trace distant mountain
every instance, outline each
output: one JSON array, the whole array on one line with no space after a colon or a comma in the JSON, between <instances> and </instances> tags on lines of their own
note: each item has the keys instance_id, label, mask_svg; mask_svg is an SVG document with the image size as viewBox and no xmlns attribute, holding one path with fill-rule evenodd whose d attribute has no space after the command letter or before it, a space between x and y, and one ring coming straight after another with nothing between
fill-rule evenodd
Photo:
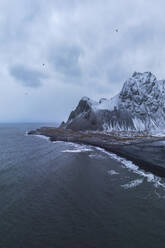
<instances>
[{"instance_id":1,"label":"distant mountain","mask_svg":"<svg viewBox=\"0 0 165 248\"><path fill-rule=\"evenodd\" d=\"M74 111L72 111L67 122L61 124L61 127L69 129L78 130L98 130L102 131L104 130L108 131L117 130L130 131L128 130L147 131L154 130L158 131L165 130L165 80L158 81L154 75L150 72L139 73L134 72L132 76L125 82L122 89L120 93L109 100L103 98L98 102L93 101L87 97L83 97Z\"/></svg>"}]
</instances>

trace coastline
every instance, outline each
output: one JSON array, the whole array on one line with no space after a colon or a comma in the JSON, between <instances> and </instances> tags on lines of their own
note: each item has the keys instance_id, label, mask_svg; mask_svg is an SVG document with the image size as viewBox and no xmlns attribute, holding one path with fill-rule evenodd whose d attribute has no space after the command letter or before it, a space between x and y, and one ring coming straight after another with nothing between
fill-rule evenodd
<instances>
[{"instance_id":1,"label":"coastline","mask_svg":"<svg viewBox=\"0 0 165 248\"><path fill-rule=\"evenodd\" d=\"M165 137L141 136L127 137L117 136L112 133L106 134L98 132L83 132L79 131L76 132L71 130L59 128L47 127L44 127L31 131L27 134L32 135L41 135L49 138L51 142L58 141L62 141L75 143L96 146L94 147L99 147L104 150L115 154L132 162L137 166L147 172L151 172L157 176L165 177L165 167L162 161L158 161L157 157L158 153L162 153L158 155L160 155L165 157L162 145L157 146L151 145L157 142L165 140Z\"/></svg>"}]
</instances>

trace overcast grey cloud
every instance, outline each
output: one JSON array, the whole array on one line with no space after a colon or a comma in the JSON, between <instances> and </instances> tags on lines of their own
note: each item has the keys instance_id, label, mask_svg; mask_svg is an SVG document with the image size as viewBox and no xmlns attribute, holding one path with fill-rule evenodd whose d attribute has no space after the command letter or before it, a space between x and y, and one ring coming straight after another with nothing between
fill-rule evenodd
<instances>
[{"instance_id":1,"label":"overcast grey cloud","mask_svg":"<svg viewBox=\"0 0 165 248\"><path fill-rule=\"evenodd\" d=\"M81 67L79 63L80 57L82 52L80 48L75 46L70 46L66 44L61 44L56 47L54 47L50 50L50 54L48 59L49 61L52 65L54 70L58 73L62 75L64 80L68 83L76 81L75 82L77 83L81 81L82 72L81 71Z\"/></svg>"},{"instance_id":2,"label":"overcast grey cloud","mask_svg":"<svg viewBox=\"0 0 165 248\"><path fill-rule=\"evenodd\" d=\"M140 0L117 0L48 0L0 0L0 52L1 56L0 63L0 83L1 87L0 100L0 121L60 121L67 118L68 114L76 104L80 97L86 95L96 100L102 97L110 98L120 90L124 81L135 71L151 71L159 78L165 78L165 72L164 68L165 60L165 40L164 31L165 21L164 14L165 2L162 0L148 0L144 1ZM27 88L29 93L25 95ZM118 32L114 31L118 28Z\"/></svg>"},{"instance_id":3,"label":"overcast grey cloud","mask_svg":"<svg viewBox=\"0 0 165 248\"><path fill-rule=\"evenodd\" d=\"M38 71L32 70L34 69L27 68L23 65L13 65L15 66L11 66L10 70L9 68L10 73L16 80L17 81L23 85L23 86L28 87L36 88L41 86L42 84L42 79L45 79L46 77L46 75L45 74ZM43 66L45 66L44 63Z\"/></svg>"}]
</instances>

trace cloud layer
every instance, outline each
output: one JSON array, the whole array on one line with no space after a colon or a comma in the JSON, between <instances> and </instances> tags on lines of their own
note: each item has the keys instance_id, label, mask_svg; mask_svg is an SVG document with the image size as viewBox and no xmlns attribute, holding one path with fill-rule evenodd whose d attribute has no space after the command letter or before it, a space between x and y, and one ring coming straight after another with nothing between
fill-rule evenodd
<instances>
[{"instance_id":1,"label":"cloud layer","mask_svg":"<svg viewBox=\"0 0 165 248\"><path fill-rule=\"evenodd\" d=\"M106 0L102 1L80 0L34 0L15 0L11 1L7 0L1 0L0 5L0 52L1 56L0 63L0 83L1 87L0 104L0 121L60 121L67 118L70 111L76 104L80 97L84 95L97 99L105 96L109 98L118 92L121 88L124 81L128 77L135 71L151 71L159 78L165 78L164 64L165 62L165 43L164 28L165 24L164 11L165 4L163 0L154 1L130 0ZM114 31L118 28L118 32ZM24 93L28 91L28 95Z\"/></svg>"},{"instance_id":2,"label":"cloud layer","mask_svg":"<svg viewBox=\"0 0 165 248\"><path fill-rule=\"evenodd\" d=\"M14 77L16 81L17 81L22 84L22 86L26 87L30 87L35 88L42 86L42 84L41 80L46 78L46 74L43 73L35 70L34 69L26 68L25 65L14 65L9 68L10 75ZM43 66L45 66L44 63Z\"/></svg>"}]
</instances>

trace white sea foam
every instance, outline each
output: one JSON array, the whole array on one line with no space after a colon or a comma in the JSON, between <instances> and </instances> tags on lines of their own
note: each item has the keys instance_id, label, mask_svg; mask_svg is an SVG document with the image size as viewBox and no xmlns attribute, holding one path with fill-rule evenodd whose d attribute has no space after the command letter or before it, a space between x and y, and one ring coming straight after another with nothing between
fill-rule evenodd
<instances>
[{"instance_id":1,"label":"white sea foam","mask_svg":"<svg viewBox=\"0 0 165 248\"><path fill-rule=\"evenodd\" d=\"M105 159L105 156L96 154L90 154L89 156L90 158L101 159Z\"/></svg>"},{"instance_id":2,"label":"white sea foam","mask_svg":"<svg viewBox=\"0 0 165 248\"><path fill-rule=\"evenodd\" d=\"M76 150L64 150L61 152L66 153L78 153L82 151L83 150L78 149Z\"/></svg>"},{"instance_id":3,"label":"white sea foam","mask_svg":"<svg viewBox=\"0 0 165 248\"><path fill-rule=\"evenodd\" d=\"M93 151L92 147L88 146L75 143L62 141L53 141L54 144L63 143L67 145L68 147L68 145L72 148L61 151L64 153L73 153L88 152Z\"/></svg>"},{"instance_id":4,"label":"white sea foam","mask_svg":"<svg viewBox=\"0 0 165 248\"><path fill-rule=\"evenodd\" d=\"M44 139L48 141L50 141L50 138L46 136L42 135L34 135L34 136Z\"/></svg>"},{"instance_id":5,"label":"white sea foam","mask_svg":"<svg viewBox=\"0 0 165 248\"><path fill-rule=\"evenodd\" d=\"M132 162L113 153L109 152L108 152L102 148L98 147L96 149L102 152L110 157L115 160L119 162L134 173L135 173L145 178L148 182L152 182L156 188L161 187L165 189L165 183L163 183L161 178L152 174L153 173L148 173L140 169L139 168L139 167ZM55 143L60 142L69 144L70 145L75 148L73 149L67 149L61 152L72 153L76 153L93 151L92 148L93 147L87 148L88 146L82 145L70 142L56 141L52 143ZM42 135L34 135L36 136L44 139L48 141L50 140L49 137Z\"/></svg>"},{"instance_id":6,"label":"white sea foam","mask_svg":"<svg viewBox=\"0 0 165 248\"><path fill-rule=\"evenodd\" d=\"M132 180L132 181L126 184L120 186L123 187L124 189L128 189L136 187L143 183L143 179L135 179L137 180Z\"/></svg>"},{"instance_id":7,"label":"white sea foam","mask_svg":"<svg viewBox=\"0 0 165 248\"><path fill-rule=\"evenodd\" d=\"M105 151L104 149L97 147L97 151L98 150L102 152L103 152L109 156L113 159L114 159L119 162L127 168L134 173L135 173L145 178L148 182L152 182L156 188L159 187L161 187L165 189L165 183L163 183L161 178L151 173L148 173L140 169L139 168L139 167L132 162L113 153Z\"/></svg>"},{"instance_id":8,"label":"white sea foam","mask_svg":"<svg viewBox=\"0 0 165 248\"><path fill-rule=\"evenodd\" d=\"M44 135L35 134L32 136L34 136L44 139L48 141L50 141L50 138ZM28 132L30 131L26 131L25 134L25 136L29 136Z\"/></svg>"},{"instance_id":9,"label":"white sea foam","mask_svg":"<svg viewBox=\"0 0 165 248\"><path fill-rule=\"evenodd\" d=\"M75 148L63 150L62 152L67 153L76 153L85 152L89 152L93 150L90 148L88 148L85 146L72 143L71 145Z\"/></svg>"},{"instance_id":10,"label":"white sea foam","mask_svg":"<svg viewBox=\"0 0 165 248\"><path fill-rule=\"evenodd\" d=\"M165 199L165 195L163 193L163 195L155 190L155 194L156 194L158 198L163 199Z\"/></svg>"},{"instance_id":11,"label":"white sea foam","mask_svg":"<svg viewBox=\"0 0 165 248\"><path fill-rule=\"evenodd\" d=\"M54 141L51 143L55 144L66 143L63 141Z\"/></svg>"},{"instance_id":12,"label":"white sea foam","mask_svg":"<svg viewBox=\"0 0 165 248\"><path fill-rule=\"evenodd\" d=\"M25 133L25 136L28 136L28 131L26 129Z\"/></svg>"},{"instance_id":13,"label":"white sea foam","mask_svg":"<svg viewBox=\"0 0 165 248\"><path fill-rule=\"evenodd\" d=\"M114 170L109 170L107 173L110 175L118 175L119 173Z\"/></svg>"}]
</instances>

